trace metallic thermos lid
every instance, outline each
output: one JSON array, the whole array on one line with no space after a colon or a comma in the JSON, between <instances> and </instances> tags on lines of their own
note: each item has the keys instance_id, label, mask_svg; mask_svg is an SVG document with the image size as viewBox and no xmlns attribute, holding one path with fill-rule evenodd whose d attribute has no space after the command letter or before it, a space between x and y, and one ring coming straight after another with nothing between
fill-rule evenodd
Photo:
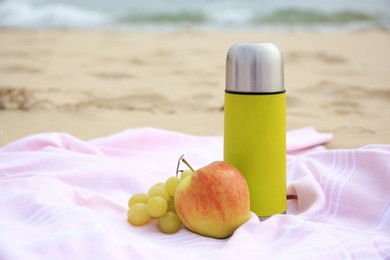
<instances>
[{"instance_id":1,"label":"metallic thermos lid","mask_svg":"<svg viewBox=\"0 0 390 260\"><path fill-rule=\"evenodd\" d=\"M228 52L226 66L226 92L251 93L275 93L284 91L283 55L277 46L271 43L254 42L252 43L238 43L232 46Z\"/></svg>"}]
</instances>

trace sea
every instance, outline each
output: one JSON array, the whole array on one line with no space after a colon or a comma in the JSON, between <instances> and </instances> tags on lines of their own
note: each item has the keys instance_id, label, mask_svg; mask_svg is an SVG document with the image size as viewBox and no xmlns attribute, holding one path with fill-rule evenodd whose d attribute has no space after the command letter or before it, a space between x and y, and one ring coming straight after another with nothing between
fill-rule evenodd
<instances>
[{"instance_id":1,"label":"sea","mask_svg":"<svg viewBox=\"0 0 390 260\"><path fill-rule=\"evenodd\" d=\"M207 30L241 30L274 31L309 30L320 31L377 29L390 30L390 0L249 0L93 0L0 0L0 28L45 29L49 28L68 29L123 30L139 31L156 30L163 30L170 31L186 29Z\"/></svg>"}]
</instances>

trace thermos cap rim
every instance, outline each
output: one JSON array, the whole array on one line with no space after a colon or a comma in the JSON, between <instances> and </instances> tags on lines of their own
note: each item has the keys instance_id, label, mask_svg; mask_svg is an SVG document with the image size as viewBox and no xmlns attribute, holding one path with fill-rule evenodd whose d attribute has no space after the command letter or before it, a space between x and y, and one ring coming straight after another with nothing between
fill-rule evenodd
<instances>
[{"instance_id":1,"label":"thermos cap rim","mask_svg":"<svg viewBox=\"0 0 390 260\"><path fill-rule=\"evenodd\" d=\"M226 89L225 88L225 93L232 94L236 94L241 95L239 94L246 95L267 95L282 94L286 92L286 90L277 91L273 92L251 92L237 91L233 91Z\"/></svg>"}]
</instances>

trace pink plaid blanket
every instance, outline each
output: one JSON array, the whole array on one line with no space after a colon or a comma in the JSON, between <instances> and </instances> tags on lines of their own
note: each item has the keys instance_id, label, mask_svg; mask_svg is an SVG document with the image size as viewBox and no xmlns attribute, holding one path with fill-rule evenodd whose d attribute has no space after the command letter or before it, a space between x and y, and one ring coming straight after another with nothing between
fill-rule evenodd
<instances>
[{"instance_id":1,"label":"pink plaid blanket","mask_svg":"<svg viewBox=\"0 0 390 260\"><path fill-rule=\"evenodd\" d=\"M132 194L146 191L150 186L175 174L178 157L183 154L194 167L199 168L213 161L222 159L222 137L202 137L149 128L130 129L112 136L85 142L63 133L46 133L27 137L0 148L0 259L168 259L199 259L390 259L390 145L373 145L351 150L327 150L320 145L331 140L331 135L316 132L313 128L298 129L287 133L287 170L288 194L296 195L297 199L289 200L287 214L274 216L262 222L254 215L229 238L221 240L199 236L183 228L178 233L171 235L162 234L153 222L141 227L134 227L126 221L127 201Z\"/></svg>"}]
</instances>

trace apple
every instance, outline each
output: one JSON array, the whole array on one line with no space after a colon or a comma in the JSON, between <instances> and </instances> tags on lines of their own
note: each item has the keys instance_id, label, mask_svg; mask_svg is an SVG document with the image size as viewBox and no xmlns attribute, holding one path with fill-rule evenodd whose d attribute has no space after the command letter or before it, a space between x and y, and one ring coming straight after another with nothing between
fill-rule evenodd
<instances>
[{"instance_id":1,"label":"apple","mask_svg":"<svg viewBox=\"0 0 390 260\"><path fill-rule=\"evenodd\" d=\"M178 186L175 192L174 198L175 208L178 216L186 228L201 235L216 238L225 238L231 236L237 228L249 219L250 211L250 200L248 187L245 179L241 172L232 165L222 161L216 161L193 172L183 179Z\"/></svg>"}]
</instances>

